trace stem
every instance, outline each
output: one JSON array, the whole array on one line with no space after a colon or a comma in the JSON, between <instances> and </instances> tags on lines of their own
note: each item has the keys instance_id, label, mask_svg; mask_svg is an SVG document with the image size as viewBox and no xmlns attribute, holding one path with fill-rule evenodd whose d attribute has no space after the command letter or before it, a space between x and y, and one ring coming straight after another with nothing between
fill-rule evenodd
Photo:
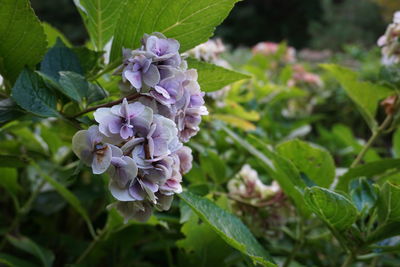
<instances>
[{"instance_id":1,"label":"stem","mask_svg":"<svg viewBox=\"0 0 400 267\"><path fill-rule=\"evenodd\" d=\"M287 257L282 267L288 267L296 255L303 245L304 241L304 237L305 233L304 229L303 220L301 217L300 220L298 224L296 243L291 252L289 256L290 257Z\"/></svg>"},{"instance_id":2,"label":"stem","mask_svg":"<svg viewBox=\"0 0 400 267\"><path fill-rule=\"evenodd\" d=\"M369 149L379 136L390 124L393 118L393 114L391 114L387 116L383 122L378 128L377 130L373 131L373 133L372 135L355 159L351 165L350 168L353 168L357 166L361 161Z\"/></svg>"},{"instance_id":3,"label":"stem","mask_svg":"<svg viewBox=\"0 0 400 267\"><path fill-rule=\"evenodd\" d=\"M106 107L110 107L121 103L125 97L127 100L128 101L133 100L141 96L140 94L136 93L130 95L119 99L108 103L102 104L88 108L76 114L71 116L70 118L75 118L90 112L93 111L97 110L99 108Z\"/></svg>"},{"instance_id":4,"label":"stem","mask_svg":"<svg viewBox=\"0 0 400 267\"><path fill-rule=\"evenodd\" d=\"M0 244L0 250L3 248L7 241L7 240L6 236L17 228L22 218L27 214L28 214L34 201L39 194L44 185L45 185L46 181L43 179L39 185L37 187L32 193L29 198L22 207L18 208L16 212L16 215L11 224L9 228L4 235L4 237L1 243Z\"/></svg>"},{"instance_id":5,"label":"stem","mask_svg":"<svg viewBox=\"0 0 400 267\"><path fill-rule=\"evenodd\" d=\"M343 263L341 267L346 267L350 266L351 262L352 263L354 259L354 254L352 253L350 253L347 257L344 263Z\"/></svg>"},{"instance_id":6,"label":"stem","mask_svg":"<svg viewBox=\"0 0 400 267\"><path fill-rule=\"evenodd\" d=\"M104 69L100 72L93 76L88 79L89 81L93 81L96 80L103 75L116 68L117 66L118 68L119 62L117 61L115 62L110 64Z\"/></svg>"},{"instance_id":7,"label":"stem","mask_svg":"<svg viewBox=\"0 0 400 267\"><path fill-rule=\"evenodd\" d=\"M106 232L106 230L104 227L99 233L98 235L94 237L94 238L89 245L79 257L75 263L75 264L79 264L80 263L87 257L97 244L104 236Z\"/></svg>"}]
</instances>

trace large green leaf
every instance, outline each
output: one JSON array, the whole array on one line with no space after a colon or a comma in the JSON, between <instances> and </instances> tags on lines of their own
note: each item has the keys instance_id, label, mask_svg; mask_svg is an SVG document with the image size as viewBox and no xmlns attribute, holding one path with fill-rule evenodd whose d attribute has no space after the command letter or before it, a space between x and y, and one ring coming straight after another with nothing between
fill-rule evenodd
<instances>
[{"instance_id":1,"label":"large green leaf","mask_svg":"<svg viewBox=\"0 0 400 267\"><path fill-rule=\"evenodd\" d=\"M351 180L357 178L362 177L366 177L370 178L374 176L374 175L383 174L389 170L396 169L400 169L400 159L385 159L382 160L371 162L349 169L344 175L340 177L336 189L341 191L348 192L348 187Z\"/></svg>"},{"instance_id":2,"label":"large green leaf","mask_svg":"<svg viewBox=\"0 0 400 267\"><path fill-rule=\"evenodd\" d=\"M263 164L263 166L270 177L277 181L286 195L290 197L302 214L306 215L310 213L305 204L302 190L307 186L302 180L297 170L293 164L273 151L269 149L266 145L256 138L252 138L253 143L257 143L257 148L242 138L226 127L222 127L232 139L245 149Z\"/></svg>"},{"instance_id":3,"label":"large green leaf","mask_svg":"<svg viewBox=\"0 0 400 267\"><path fill-rule=\"evenodd\" d=\"M82 17L89 34L92 42L97 51L102 51L107 42L110 41L114 33L115 27L117 23L120 16L121 12L124 8L127 0L76 0L75 3Z\"/></svg>"},{"instance_id":4,"label":"large green leaf","mask_svg":"<svg viewBox=\"0 0 400 267\"><path fill-rule=\"evenodd\" d=\"M357 209L352 202L343 196L339 194L324 188L315 186L306 189L305 194L305 200L307 205L315 214L332 228L340 231L348 228L356 221L358 214Z\"/></svg>"},{"instance_id":5,"label":"large green leaf","mask_svg":"<svg viewBox=\"0 0 400 267\"><path fill-rule=\"evenodd\" d=\"M189 69L190 68L194 68L197 69L198 75L198 81L201 87L202 91L209 92L215 91L220 89L227 85L239 80L251 78L244 74L240 73L220 67L216 65L190 58L187 59Z\"/></svg>"},{"instance_id":6,"label":"large green leaf","mask_svg":"<svg viewBox=\"0 0 400 267\"><path fill-rule=\"evenodd\" d=\"M26 237L21 237L23 236L16 237L9 235L8 234L7 238L11 244L17 248L22 250L33 255L38 258L42 262L43 266L48 267L52 266L54 259L55 258L53 253L49 250L40 246L30 239Z\"/></svg>"},{"instance_id":7,"label":"large green leaf","mask_svg":"<svg viewBox=\"0 0 400 267\"><path fill-rule=\"evenodd\" d=\"M57 82L60 76L59 71L71 71L79 74L83 74L83 72L78 58L76 54L61 41L61 39L57 39L56 44L50 49L48 51L44 57L43 61L41 62L40 71L41 72L50 77L53 81Z\"/></svg>"},{"instance_id":8,"label":"large green leaf","mask_svg":"<svg viewBox=\"0 0 400 267\"><path fill-rule=\"evenodd\" d=\"M252 261L268 266L276 266L272 262L271 258L261 245L257 241L248 229L237 217L222 209L209 200L188 192L184 192L179 195L182 200L193 209L194 212L222 238L230 245L245 254L251 257Z\"/></svg>"},{"instance_id":9,"label":"large green leaf","mask_svg":"<svg viewBox=\"0 0 400 267\"><path fill-rule=\"evenodd\" d=\"M329 187L333 181L335 176L335 167L333 159L329 152L323 148L310 143L298 140L291 140L280 144L277 147L277 152L282 156L288 159L296 166L299 171L304 173L317 185L324 187Z\"/></svg>"},{"instance_id":10,"label":"large green leaf","mask_svg":"<svg viewBox=\"0 0 400 267\"><path fill-rule=\"evenodd\" d=\"M332 64L326 64L322 66L329 71L340 83L350 98L355 102L364 118L368 124L371 129L375 129L377 127L377 123L375 117L378 105L378 102L393 93L392 90L384 86L364 81L360 81L357 73L347 68L340 66Z\"/></svg>"},{"instance_id":11,"label":"large green leaf","mask_svg":"<svg viewBox=\"0 0 400 267\"><path fill-rule=\"evenodd\" d=\"M111 63L117 62L122 56L122 48L136 48L140 46L140 40L145 33L161 32L169 38L177 39L180 43L182 52L192 48L201 43L205 42L211 37L216 26L220 24L225 18L238 0L203 0L199 1L185 0L132 0L127 2L116 27L111 53Z\"/></svg>"},{"instance_id":12,"label":"large green leaf","mask_svg":"<svg viewBox=\"0 0 400 267\"><path fill-rule=\"evenodd\" d=\"M72 99L78 102L82 101L82 100L88 93L88 89L89 85L85 78L82 76L76 73L68 71L63 71L59 72L60 77L59 82L59 83L62 89L62 92Z\"/></svg>"},{"instance_id":13,"label":"large green leaf","mask_svg":"<svg viewBox=\"0 0 400 267\"><path fill-rule=\"evenodd\" d=\"M28 0L0 0L0 72L4 77L12 82L14 82L25 65L32 67L40 61L46 50L47 45L46 38L42 27L38 19L31 8Z\"/></svg>"},{"instance_id":14,"label":"large green leaf","mask_svg":"<svg viewBox=\"0 0 400 267\"><path fill-rule=\"evenodd\" d=\"M12 89L12 97L17 104L22 108L36 115L46 117L58 116L58 113L56 109L56 98L53 92L46 87L44 82L40 76L34 72L33 72L28 69L24 69L21 73Z\"/></svg>"}]
</instances>

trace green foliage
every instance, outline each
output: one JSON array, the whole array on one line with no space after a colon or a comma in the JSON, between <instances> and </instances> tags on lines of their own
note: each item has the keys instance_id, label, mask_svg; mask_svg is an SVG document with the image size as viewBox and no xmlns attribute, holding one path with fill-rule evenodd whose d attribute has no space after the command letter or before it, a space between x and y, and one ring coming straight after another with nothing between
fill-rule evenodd
<instances>
[{"instance_id":1,"label":"green foliage","mask_svg":"<svg viewBox=\"0 0 400 267\"><path fill-rule=\"evenodd\" d=\"M155 0L136 0L132 1L128 1L121 15L116 27L111 53L111 62L114 63L121 57L121 48L138 47L141 39L144 33L150 34L154 32L160 32L167 36L178 40L181 44L181 51L185 51L194 47L197 45L206 41L211 37L216 26L219 25L228 14L238 0L206 0L202 1L180 0L157 1Z\"/></svg>"},{"instance_id":2,"label":"green foliage","mask_svg":"<svg viewBox=\"0 0 400 267\"><path fill-rule=\"evenodd\" d=\"M42 27L39 21L33 12L28 1L24 0L2 0L1 4L0 19L0 74L13 83L16 79L20 71L26 66L32 67L40 61L46 49L47 44L45 35Z\"/></svg>"},{"instance_id":3,"label":"green foliage","mask_svg":"<svg viewBox=\"0 0 400 267\"><path fill-rule=\"evenodd\" d=\"M310 188L306 189L305 194L305 200L308 207L320 218L332 228L340 231L348 228L356 221L358 214L357 209L352 202L343 196L339 194L324 188L315 186Z\"/></svg>"},{"instance_id":4,"label":"green foliage","mask_svg":"<svg viewBox=\"0 0 400 267\"><path fill-rule=\"evenodd\" d=\"M324 68L328 70L341 84L346 92L349 96L356 104L371 130L375 130L377 127L377 123L375 117L379 101L394 93L390 89L384 86L370 83L371 82L359 81L357 73L347 68L336 65L324 65Z\"/></svg>"},{"instance_id":5,"label":"green foliage","mask_svg":"<svg viewBox=\"0 0 400 267\"><path fill-rule=\"evenodd\" d=\"M115 28L120 17L120 15L126 4L126 0L79 0L74 2L78 4L77 7L82 17L89 34L92 42L97 51L102 51L104 47L111 39L114 33Z\"/></svg>"},{"instance_id":6,"label":"green foliage","mask_svg":"<svg viewBox=\"0 0 400 267\"><path fill-rule=\"evenodd\" d=\"M324 149L313 144L298 140L292 140L280 144L277 146L277 150L280 155L290 160L297 168L301 172L307 175L308 178L312 180L315 184L326 188L330 186L335 176L335 167L334 162L329 152Z\"/></svg>"},{"instance_id":7,"label":"green foliage","mask_svg":"<svg viewBox=\"0 0 400 267\"><path fill-rule=\"evenodd\" d=\"M28 69L24 69L19 76L12 90L12 97L15 102L22 108L36 115L46 117L58 116L56 104L57 99L53 92L48 88L46 87L45 83L41 77L36 73Z\"/></svg>"},{"instance_id":8,"label":"green foliage","mask_svg":"<svg viewBox=\"0 0 400 267\"><path fill-rule=\"evenodd\" d=\"M9 235L7 238L13 246L28 253L33 255L40 260L43 266L48 267L52 266L54 259L54 255L51 251L44 248L40 246L30 239L26 237L21 236L19 237L14 237Z\"/></svg>"},{"instance_id":9,"label":"green foliage","mask_svg":"<svg viewBox=\"0 0 400 267\"><path fill-rule=\"evenodd\" d=\"M227 85L237 81L250 78L249 76L217 66L216 65L200 61L192 58L188 58L188 67L197 69L199 77L198 81L201 86L202 90L206 92L212 92L220 89Z\"/></svg>"},{"instance_id":10,"label":"green foliage","mask_svg":"<svg viewBox=\"0 0 400 267\"><path fill-rule=\"evenodd\" d=\"M219 234L218 235L230 245L251 257L254 262L260 263L266 266L275 266L267 252L262 247L256 240L244 224L236 217L224 210L220 208L210 201L204 198L202 198L189 192L184 192L179 195L182 200L193 209L194 212L206 223Z\"/></svg>"}]
</instances>

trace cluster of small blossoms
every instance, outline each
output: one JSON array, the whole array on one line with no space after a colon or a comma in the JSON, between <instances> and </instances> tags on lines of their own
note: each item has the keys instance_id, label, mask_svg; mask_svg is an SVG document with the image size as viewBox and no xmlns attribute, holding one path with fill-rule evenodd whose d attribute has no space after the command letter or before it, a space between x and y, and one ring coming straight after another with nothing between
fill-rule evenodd
<instances>
[{"instance_id":1,"label":"cluster of small blossoms","mask_svg":"<svg viewBox=\"0 0 400 267\"><path fill-rule=\"evenodd\" d=\"M393 23L389 24L384 35L379 38L377 43L379 47L382 47L381 51L382 55L382 64L387 65L391 65L400 63L400 11L396 11L393 18Z\"/></svg>"},{"instance_id":2,"label":"cluster of small blossoms","mask_svg":"<svg viewBox=\"0 0 400 267\"><path fill-rule=\"evenodd\" d=\"M252 48L252 52L255 54L262 54L267 56L276 54L277 53L279 49L279 45L278 43L270 42L261 42L257 44ZM296 60L296 52L295 48L291 47L287 47L284 55L283 56L283 61L286 63L294 63Z\"/></svg>"},{"instance_id":3,"label":"cluster of small blossoms","mask_svg":"<svg viewBox=\"0 0 400 267\"><path fill-rule=\"evenodd\" d=\"M292 66L293 72L292 76L290 80L288 80L287 85L290 87L303 84L312 86L317 87L323 87L323 82L321 78L316 74L308 72L302 65L298 64L295 64Z\"/></svg>"},{"instance_id":4,"label":"cluster of small blossoms","mask_svg":"<svg viewBox=\"0 0 400 267\"><path fill-rule=\"evenodd\" d=\"M118 200L114 205L127 221L132 218L141 221L145 221L151 216L153 208L160 210L169 210L174 194L182 192L181 180L183 174L187 173L192 167L192 159L191 149L183 144L198 132L201 116L208 114L197 79L197 73L195 69L188 69L185 60L179 55L179 43L173 39L168 39L160 33L155 33L151 35L145 35L142 41L142 48L134 50L123 49L123 63L118 69L116 73L122 76L121 89L124 94L130 94L134 100L131 104L124 98L121 104L97 109L94 113L94 118L99 125L92 125L89 129L77 132L73 138L73 151L84 163L91 167L94 174L100 174L106 172L110 175L109 189L114 198Z\"/></svg>"},{"instance_id":5,"label":"cluster of small blossoms","mask_svg":"<svg viewBox=\"0 0 400 267\"><path fill-rule=\"evenodd\" d=\"M247 164L245 164L234 178L229 181L227 187L228 187L229 195L235 199L247 202L255 205L263 203L268 200L280 191L280 185L274 180L271 185L265 185L259 178L257 171L253 169Z\"/></svg>"}]
</instances>

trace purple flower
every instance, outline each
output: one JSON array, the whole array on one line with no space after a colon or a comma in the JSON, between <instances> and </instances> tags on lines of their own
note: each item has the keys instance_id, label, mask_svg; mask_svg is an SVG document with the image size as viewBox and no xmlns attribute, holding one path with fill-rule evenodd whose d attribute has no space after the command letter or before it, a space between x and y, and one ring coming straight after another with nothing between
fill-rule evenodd
<instances>
[{"instance_id":1,"label":"purple flower","mask_svg":"<svg viewBox=\"0 0 400 267\"><path fill-rule=\"evenodd\" d=\"M181 180L182 182L182 176L180 172L180 162L179 158L177 154L172 154L169 159L172 159L171 170L171 176L166 179L164 183L160 186L160 192L165 195L172 195L175 193L181 193L182 191Z\"/></svg>"},{"instance_id":2,"label":"purple flower","mask_svg":"<svg viewBox=\"0 0 400 267\"><path fill-rule=\"evenodd\" d=\"M180 163L180 170L179 170L181 174L185 174L189 172L190 171L192 167L192 163L193 159L192 152L191 148L187 147L188 146L184 146L180 148L176 153L179 159Z\"/></svg>"},{"instance_id":3,"label":"purple flower","mask_svg":"<svg viewBox=\"0 0 400 267\"><path fill-rule=\"evenodd\" d=\"M130 104L124 98L122 105L116 105L111 108L100 108L95 111L94 116L95 120L99 123L99 128L100 132L109 137L113 137L117 136L125 140L131 137L138 131L146 131L150 126L152 119L153 113L151 109L138 102Z\"/></svg>"},{"instance_id":4,"label":"purple flower","mask_svg":"<svg viewBox=\"0 0 400 267\"><path fill-rule=\"evenodd\" d=\"M103 142L104 137L99 131L98 126L94 125L87 130L82 130L77 132L74 136L72 140L72 149L77 156L87 165L92 167L93 174L100 174L106 171L110 165L112 156L112 152L115 148L116 151L118 148L112 145Z\"/></svg>"},{"instance_id":5,"label":"purple flower","mask_svg":"<svg viewBox=\"0 0 400 267\"><path fill-rule=\"evenodd\" d=\"M150 94L159 102L164 105L168 105L175 104L177 100L178 100L182 97L184 93L182 83L185 79L185 75L181 72L176 72L175 74L164 79L160 81L160 83L155 86L153 90L150 91Z\"/></svg>"},{"instance_id":6,"label":"purple flower","mask_svg":"<svg viewBox=\"0 0 400 267\"><path fill-rule=\"evenodd\" d=\"M179 131L179 137L182 142L187 142L192 136L196 135L199 130L199 125L201 121L201 116L209 114L208 113L207 109L204 105L204 93L200 91L200 87L197 81L197 71L193 69L185 71L186 78L183 84L185 92L183 97L176 103L177 113L175 120Z\"/></svg>"},{"instance_id":7,"label":"purple flower","mask_svg":"<svg viewBox=\"0 0 400 267\"><path fill-rule=\"evenodd\" d=\"M128 184L136 178L138 171L138 170L137 166L135 162L131 157L120 155L119 157L114 155L111 159L111 165L108 171L112 180L112 182L116 184L117 186L121 188L125 188Z\"/></svg>"},{"instance_id":8,"label":"purple flower","mask_svg":"<svg viewBox=\"0 0 400 267\"><path fill-rule=\"evenodd\" d=\"M162 211L166 211L170 209L173 199L173 195L165 195L161 193L157 192L159 193L156 193L157 201L156 208L157 208Z\"/></svg>"},{"instance_id":9,"label":"purple flower","mask_svg":"<svg viewBox=\"0 0 400 267\"><path fill-rule=\"evenodd\" d=\"M171 120L159 115L154 115L153 119L153 123L150 127L150 129L146 137L147 143L147 147L146 154L147 152L146 158L151 159L164 157L172 152L169 149L171 144L176 145L178 132L175 123Z\"/></svg>"},{"instance_id":10,"label":"purple flower","mask_svg":"<svg viewBox=\"0 0 400 267\"><path fill-rule=\"evenodd\" d=\"M110 208L115 207L120 214L124 217L124 221L125 223L129 221L130 219L134 219L140 222L145 222L151 217L152 213L152 208L150 204L145 202L132 201L130 202L117 202L110 206Z\"/></svg>"},{"instance_id":11,"label":"purple flower","mask_svg":"<svg viewBox=\"0 0 400 267\"><path fill-rule=\"evenodd\" d=\"M124 83L129 82L132 87L136 89L137 92L140 92L140 89L145 85L149 87L154 87L160 80L160 74L158 68L152 63L151 54L149 53L143 53L143 51L133 50L124 50L125 60L123 65L117 70L119 72L122 68L122 78Z\"/></svg>"},{"instance_id":12,"label":"purple flower","mask_svg":"<svg viewBox=\"0 0 400 267\"><path fill-rule=\"evenodd\" d=\"M179 53L180 44L177 40L173 39L166 38L163 34L157 32L150 35L145 34L142 40L143 46L145 51L151 54L153 61L160 62L169 60L169 62L163 62L167 65L171 65L175 67L179 66L181 61Z\"/></svg>"}]
</instances>

